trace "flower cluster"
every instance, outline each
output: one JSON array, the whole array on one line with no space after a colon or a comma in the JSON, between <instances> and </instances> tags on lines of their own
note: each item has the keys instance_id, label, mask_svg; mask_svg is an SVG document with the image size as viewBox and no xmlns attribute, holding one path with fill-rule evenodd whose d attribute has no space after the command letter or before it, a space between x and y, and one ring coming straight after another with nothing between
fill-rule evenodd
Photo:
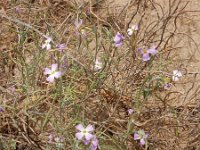
<instances>
[{"instance_id":1,"label":"flower cluster","mask_svg":"<svg viewBox=\"0 0 200 150\"><path fill-rule=\"evenodd\" d=\"M151 48L147 49L138 48L138 53L142 55L143 62L144 61L146 62L150 60L152 55L156 55L157 53L157 51L156 46L152 46ZM114 38L114 43L115 47L119 47L122 46L122 43L125 38L124 37L121 33L117 32L117 33ZM134 25L130 27L127 31L128 35L131 36L134 32L135 31L139 30L139 29L138 25Z\"/></svg>"},{"instance_id":2,"label":"flower cluster","mask_svg":"<svg viewBox=\"0 0 200 150\"><path fill-rule=\"evenodd\" d=\"M89 124L85 129L82 124L80 124L76 126L77 131L78 131L75 136L76 136L76 138L80 141L84 140L83 141L85 145L88 145L90 142L90 146L91 150L96 150L98 147L98 140L95 135L92 134L93 130L94 132L94 128L93 126Z\"/></svg>"},{"instance_id":3,"label":"flower cluster","mask_svg":"<svg viewBox=\"0 0 200 150\"><path fill-rule=\"evenodd\" d=\"M126 38L120 33L118 31L114 38L114 41L115 47L120 47L122 45L122 41ZM130 37L133 33L133 32L138 30L138 28L139 30L138 25L134 25L130 27L127 31L127 32Z\"/></svg>"},{"instance_id":4,"label":"flower cluster","mask_svg":"<svg viewBox=\"0 0 200 150\"><path fill-rule=\"evenodd\" d=\"M81 124L80 124L76 126L77 133L75 135L78 140L83 142L86 145L90 145L90 149L93 150L97 150L99 142L97 138L93 133L94 131L94 127L90 124L86 127L85 127ZM58 64L53 64L52 63L51 68L45 68L44 70L44 74L49 76L46 79L47 81L52 83L56 79L60 78L62 74L62 72L58 70ZM152 56L156 55L158 52L156 45L151 47L147 49L139 48L138 47L138 52L141 56L143 61L146 62L150 60ZM144 132L144 130L139 130L134 133L133 139L139 141L140 145L143 146L147 143L148 136L149 135ZM173 81L178 81L182 77L182 73L178 70L174 70L173 73L172 77L167 77L171 80L170 81L165 83L164 85L164 89L169 89L172 87L172 83L169 82ZM83 19L76 19L74 23L78 35L85 35L86 37L86 31L81 27L83 23ZM114 37L113 39L115 47L121 47L125 38L120 32L117 32ZM51 50L52 46L52 38L48 37L42 45L42 49ZM50 144L53 140L54 141L58 143L62 143L64 141L63 138L57 137L53 135L49 135L49 142ZM134 34L135 31L139 30L139 29L138 25L133 25L127 30L127 34L130 36ZM100 61L96 59L95 63L94 64L94 70L97 71L103 68L103 63ZM63 42L63 44L56 45L57 51L61 51L66 48L66 46ZM128 109L127 111L129 115L133 114L134 110L132 109ZM4 112L4 109L0 107L0 112Z\"/></svg>"}]
</instances>

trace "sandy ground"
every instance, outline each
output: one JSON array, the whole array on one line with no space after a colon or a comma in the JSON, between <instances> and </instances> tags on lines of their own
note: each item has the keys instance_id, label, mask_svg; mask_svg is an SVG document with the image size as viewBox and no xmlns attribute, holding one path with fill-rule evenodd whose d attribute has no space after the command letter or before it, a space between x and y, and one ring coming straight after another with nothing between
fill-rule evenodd
<instances>
[{"instance_id":1,"label":"sandy ground","mask_svg":"<svg viewBox=\"0 0 200 150\"><path fill-rule=\"evenodd\" d=\"M200 42L200 0L190 0L185 10L187 12L178 23L178 33L172 42L175 47L180 47L172 55L174 61L171 67L172 70L178 69L184 74L182 79L173 88L173 90L179 92L172 96L176 96L176 100L169 101L168 104L175 107L180 108L183 110L180 116L181 116L186 120L192 124L194 124L188 128L192 128L184 131L179 140L179 144L175 147L168 149L181 149L185 150L192 149L200 149L198 142L200 139L199 133L200 125L199 126L200 120L200 62L200 52L199 48ZM129 4L129 0L110 0L106 2L111 6L115 6L113 12L116 13ZM167 4L168 0L154 0L159 4L165 9L167 10L168 6ZM194 117L195 115L195 120L191 120L190 117ZM176 139L172 139L167 142L172 141ZM191 136L196 135L193 137Z\"/></svg>"},{"instance_id":2,"label":"sandy ground","mask_svg":"<svg viewBox=\"0 0 200 150\"><path fill-rule=\"evenodd\" d=\"M176 103L176 105L194 104L198 104L199 102L199 94L196 94L200 92L199 85L200 77L199 79L200 67L200 52L199 48L200 40L199 41L200 35L200 1L198 0L191 0L193 1L189 1L188 5L185 11L188 11L187 15L184 16L186 17L181 19L179 23L178 33L175 39L174 40L174 46L178 47L182 47L177 50L175 54L173 54L174 58L175 65L172 65L177 67L171 68L181 70L184 74L184 79L177 85L176 89L181 93L180 97ZM113 13L116 13L120 11L129 4L129 0L109 0L105 3L111 8L114 7ZM159 3L166 11L168 8L168 0L156 0L155 2ZM190 81L192 82L188 82L188 80Z\"/></svg>"}]
</instances>

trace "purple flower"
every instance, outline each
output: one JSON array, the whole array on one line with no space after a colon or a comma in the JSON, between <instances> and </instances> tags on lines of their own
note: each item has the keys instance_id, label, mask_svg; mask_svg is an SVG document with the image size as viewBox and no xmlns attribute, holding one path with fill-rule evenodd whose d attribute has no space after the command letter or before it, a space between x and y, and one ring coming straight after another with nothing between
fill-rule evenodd
<instances>
[{"instance_id":1,"label":"purple flower","mask_svg":"<svg viewBox=\"0 0 200 150\"><path fill-rule=\"evenodd\" d=\"M168 90L172 87L172 83L168 83L164 84L164 89Z\"/></svg>"},{"instance_id":2,"label":"purple flower","mask_svg":"<svg viewBox=\"0 0 200 150\"><path fill-rule=\"evenodd\" d=\"M114 38L115 46L116 47L120 47L122 44L122 40L124 39L123 35L118 32L117 33Z\"/></svg>"},{"instance_id":3,"label":"purple flower","mask_svg":"<svg viewBox=\"0 0 200 150\"><path fill-rule=\"evenodd\" d=\"M141 48L138 49L138 52L143 55L142 56L143 61L149 61L150 59L150 55L154 55L157 54L157 51L155 46L151 47L151 48L146 50Z\"/></svg>"},{"instance_id":4,"label":"purple flower","mask_svg":"<svg viewBox=\"0 0 200 150\"><path fill-rule=\"evenodd\" d=\"M98 146L99 141L98 140L95 135L94 135L92 139L88 140L86 140L85 139L84 144L87 145L90 143L90 146L91 150L96 150Z\"/></svg>"},{"instance_id":5,"label":"purple flower","mask_svg":"<svg viewBox=\"0 0 200 150\"><path fill-rule=\"evenodd\" d=\"M64 43L60 44L55 47L60 51L66 48L66 44Z\"/></svg>"},{"instance_id":6,"label":"purple flower","mask_svg":"<svg viewBox=\"0 0 200 150\"><path fill-rule=\"evenodd\" d=\"M76 129L79 131L76 133L76 137L78 140L82 140L85 136L85 140L87 141L91 140L94 136L94 135L90 133L94 131L94 130L93 126L89 124L85 129L82 124L80 124L76 126Z\"/></svg>"},{"instance_id":7,"label":"purple flower","mask_svg":"<svg viewBox=\"0 0 200 150\"><path fill-rule=\"evenodd\" d=\"M84 144L87 145L90 143L90 140L84 140Z\"/></svg>"},{"instance_id":8,"label":"purple flower","mask_svg":"<svg viewBox=\"0 0 200 150\"><path fill-rule=\"evenodd\" d=\"M0 108L0 112L4 112L4 110L1 106Z\"/></svg>"},{"instance_id":9,"label":"purple flower","mask_svg":"<svg viewBox=\"0 0 200 150\"><path fill-rule=\"evenodd\" d=\"M61 77L61 72L60 71L56 71L58 66L57 64L52 64L51 69L47 68L46 67L44 73L45 75L49 75L49 77L47 79L48 82L54 82L54 78L59 79L57 78Z\"/></svg>"},{"instance_id":10,"label":"purple flower","mask_svg":"<svg viewBox=\"0 0 200 150\"><path fill-rule=\"evenodd\" d=\"M99 142L97 138L95 137L97 136L94 136L91 142L90 148L92 149L90 150L96 150L98 148L98 144Z\"/></svg>"},{"instance_id":11,"label":"purple flower","mask_svg":"<svg viewBox=\"0 0 200 150\"><path fill-rule=\"evenodd\" d=\"M55 135L51 134L48 136L48 143L52 143L54 136Z\"/></svg>"},{"instance_id":12,"label":"purple flower","mask_svg":"<svg viewBox=\"0 0 200 150\"><path fill-rule=\"evenodd\" d=\"M21 11L20 7L18 5L15 9L17 13L20 13Z\"/></svg>"},{"instance_id":13,"label":"purple flower","mask_svg":"<svg viewBox=\"0 0 200 150\"><path fill-rule=\"evenodd\" d=\"M134 140L140 140L140 145L143 145L141 146L145 145L146 142L148 137L148 134L145 134L144 130L140 130L134 133Z\"/></svg>"},{"instance_id":14,"label":"purple flower","mask_svg":"<svg viewBox=\"0 0 200 150\"><path fill-rule=\"evenodd\" d=\"M135 111L133 109L128 109L128 114L130 115Z\"/></svg>"}]
</instances>

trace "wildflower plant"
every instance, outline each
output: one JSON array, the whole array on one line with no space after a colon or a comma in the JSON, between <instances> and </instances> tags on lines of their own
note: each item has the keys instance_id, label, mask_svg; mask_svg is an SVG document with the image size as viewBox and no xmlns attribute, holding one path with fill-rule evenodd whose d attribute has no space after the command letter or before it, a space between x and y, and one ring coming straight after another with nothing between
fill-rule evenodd
<instances>
[{"instance_id":1,"label":"wildflower plant","mask_svg":"<svg viewBox=\"0 0 200 150\"><path fill-rule=\"evenodd\" d=\"M3 37L0 41L0 69L2 73L0 83L0 103L1 123L0 128L1 134L0 143L3 143L3 149L19 149L26 146L30 149L81 149L88 148L92 150L103 149L115 150L138 149L149 147L153 149L162 149L159 139L175 138L169 142L171 147L178 147L174 141L182 136L171 136L177 134L184 135L181 127L185 127L186 131L193 129L197 119L189 119L180 115L189 112L185 106L183 111L176 106L178 97L185 92L167 91L178 81L185 76L178 70L170 71L175 61L170 57L175 55L175 49L180 48L173 43L180 40L172 39L183 33L179 27L180 18L184 18L185 8L178 0L166 0L169 4L163 6L161 1L157 4L153 1L142 0L138 1L130 0L125 7L117 7L120 11L110 8L110 4L103 0L96 2L78 2L64 1L60 2L48 1L16 2L8 0L0 13L2 32ZM94 123L98 128L94 129L93 125L84 126L80 124L75 127L73 123L81 121ZM150 137L142 130L137 131L138 127L152 130ZM151 137L157 138L158 142L151 144L147 144ZM20 6L20 12L16 13L16 4ZM134 19L138 19L138 24L133 25ZM45 83L56 83L54 87ZM159 128L161 133L154 132ZM196 108L190 108L196 113ZM187 122L187 126L184 126L183 122ZM47 31L51 37L46 36ZM183 102L187 101L186 95ZM56 130L56 135L51 133ZM14 91L8 89L14 87ZM199 133L198 130L191 133ZM132 131L136 131L132 137ZM167 13L158 12L162 10ZM166 131L170 132L168 137ZM192 137L186 133L187 137ZM193 123L190 127L189 122ZM152 43L156 44L151 47ZM174 134L174 126L176 130Z\"/></svg>"}]
</instances>

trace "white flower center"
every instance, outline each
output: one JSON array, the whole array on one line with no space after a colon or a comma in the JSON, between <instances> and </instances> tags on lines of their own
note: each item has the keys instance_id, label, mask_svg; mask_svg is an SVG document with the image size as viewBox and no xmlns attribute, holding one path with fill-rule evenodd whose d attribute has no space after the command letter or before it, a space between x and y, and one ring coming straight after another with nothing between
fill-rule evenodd
<instances>
[{"instance_id":1,"label":"white flower center","mask_svg":"<svg viewBox=\"0 0 200 150\"><path fill-rule=\"evenodd\" d=\"M83 135L84 135L88 132L85 130L82 131Z\"/></svg>"},{"instance_id":2,"label":"white flower center","mask_svg":"<svg viewBox=\"0 0 200 150\"><path fill-rule=\"evenodd\" d=\"M56 72L57 71L53 71L52 70L51 75L54 75Z\"/></svg>"}]
</instances>

